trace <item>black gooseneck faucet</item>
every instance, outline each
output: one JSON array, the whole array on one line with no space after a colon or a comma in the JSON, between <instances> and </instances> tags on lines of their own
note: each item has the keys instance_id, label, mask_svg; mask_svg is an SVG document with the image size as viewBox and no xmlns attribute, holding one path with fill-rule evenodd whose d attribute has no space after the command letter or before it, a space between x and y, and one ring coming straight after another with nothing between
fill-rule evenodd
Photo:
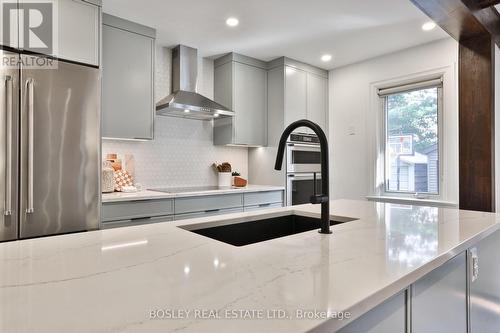
<instances>
[{"instance_id":1,"label":"black gooseneck faucet","mask_svg":"<svg viewBox=\"0 0 500 333\"><path fill-rule=\"evenodd\" d=\"M329 212L329 157L328 144L326 136L324 132L319 125L311 121L303 119L294 122L287 127L282 134L280 140L275 165L275 170L281 170L286 142L291 133L298 127L307 127L313 130L318 137L320 142L321 152L321 170L322 194L317 194L315 190L314 196L311 196L310 201L313 204L321 204L321 229L318 231L323 234L331 234Z\"/></svg>"}]
</instances>

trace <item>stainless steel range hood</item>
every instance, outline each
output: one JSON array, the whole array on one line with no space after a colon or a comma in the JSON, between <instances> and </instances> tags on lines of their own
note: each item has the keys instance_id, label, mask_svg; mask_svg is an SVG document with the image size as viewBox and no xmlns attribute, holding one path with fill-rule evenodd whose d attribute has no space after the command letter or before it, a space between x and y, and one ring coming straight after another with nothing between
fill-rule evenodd
<instances>
[{"instance_id":1,"label":"stainless steel range hood","mask_svg":"<svg viewBox=\"0 0 500 333\"><path fill-rule=\"evenodd\" d=\"M197 66L198 62L196 49L181 45L179 45L172 50L172 87L174 92L161 100L156 105L157 115L166 116L171 116L203 120L210 120L215 118L232 117L234 112L210 99L196 92L197 72Z\"/></svg>"}]
</instances>

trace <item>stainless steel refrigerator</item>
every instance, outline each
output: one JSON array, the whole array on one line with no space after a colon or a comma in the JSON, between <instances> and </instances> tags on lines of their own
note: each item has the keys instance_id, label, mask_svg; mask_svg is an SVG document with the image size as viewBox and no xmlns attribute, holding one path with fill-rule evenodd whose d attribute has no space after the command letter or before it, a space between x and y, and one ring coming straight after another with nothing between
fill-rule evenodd
<instances>
[{"instance_id":1,"label":"stainless steel refrigerator","mask_svg":"<svg viewBox=\"0 0 500 333\"><path fill-rule=\"evenodd\" d=\"M0 241L4 241L96 229L99 224L100 116L100 77L98 69L81 65L59 61L57 69L36 69L23 65L33 61L34 56L0 50L1 59L10 59L8 67L5 60L0 65ZM16 67L11 66L16 61L20 64Z\"/></svg>"}]
</instances>

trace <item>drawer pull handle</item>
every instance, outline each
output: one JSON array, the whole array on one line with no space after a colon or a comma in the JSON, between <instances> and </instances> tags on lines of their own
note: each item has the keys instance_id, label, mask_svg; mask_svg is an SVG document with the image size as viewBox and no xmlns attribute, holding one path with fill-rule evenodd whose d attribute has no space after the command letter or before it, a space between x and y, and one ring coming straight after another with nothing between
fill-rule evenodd
<instances>
[{"instance_id":1,"label":"drawer pull handle","mask_svg":"<svg viewBox=\"0 0 500 333\"><path fill-rule=\"evenodd\" d=\"M142 220L148 220L153 218L149 216L149 217L147 216L145 217L132 218L129 220L133 221Z\"/></svg>"},{"instance_id":2,"label":"drawer pull handle","mask_svg":"<svg viewBox=\"0 0 500 333\"><path fill-rule=\"evenodd\" d=\"M217 212L221 210L219 209L213 209L209 210L205 210L205 213Z\"/></svg>"},{"instance_id":3,"label":"drawer pull handle","mask_svg":"<svg viewBox=\"0 0 500 333\"><path fill-rule=\"evenodd\" d=\"M259 204L259 207L266 207L271 205L271 203L266 203L262 204Z\"/></svg>"}]
</instances>

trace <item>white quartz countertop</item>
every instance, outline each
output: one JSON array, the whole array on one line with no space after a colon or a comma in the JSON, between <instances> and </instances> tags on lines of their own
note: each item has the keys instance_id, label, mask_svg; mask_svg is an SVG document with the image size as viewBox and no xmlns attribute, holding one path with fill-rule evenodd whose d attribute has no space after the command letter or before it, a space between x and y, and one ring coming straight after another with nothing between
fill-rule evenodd
<instances>
[{"instance_id":1,"label":"white quartz countertop","mask_svg":"<svg viewBox=\"0 0 500 333\"><path fill-rule=\"evenodd\" d=\"M353 320L488 235L500 229L500 215L432 207L423 207L363 201L336 200L331 202L331 215L359 218L355 221L332 227L333 235L319 234L316 230L245 246L235 247L176 227L180 225L204 223L208 226L239 222L260 217L275 217L293 212L300 215L319 217L320 206L306 205L122 228L4 243L0 245L0 332L51 332L284 332L289 333L310 331L333 332L349 321L329 318L300 319L297 310L316 310L322 312L350 311ZM158 314L169 313L177 318L150 319L151 310ZM286 319L273 319L271 314L285 312Z\"/></svg>"},{"instance_id":2,"label":"white quartz countertop","mask_svg":"<svg viewBox=\"0 0 500 333\"><path fill-rule=\"evenodd\" d=\"M110 202L129 201L143 200L162 199L181 197L217 195L224 194L237 193L258 192L280 190L284 190L285 188L281 186L257 185L247 185L246 187L236 188L236 187L216 189L217 190L195 190L187 192L178 193L162 192L150 190L143 190L132 193L119 192L109 193L102 193L102 203Z\"/></svg>"}]
</instances>

